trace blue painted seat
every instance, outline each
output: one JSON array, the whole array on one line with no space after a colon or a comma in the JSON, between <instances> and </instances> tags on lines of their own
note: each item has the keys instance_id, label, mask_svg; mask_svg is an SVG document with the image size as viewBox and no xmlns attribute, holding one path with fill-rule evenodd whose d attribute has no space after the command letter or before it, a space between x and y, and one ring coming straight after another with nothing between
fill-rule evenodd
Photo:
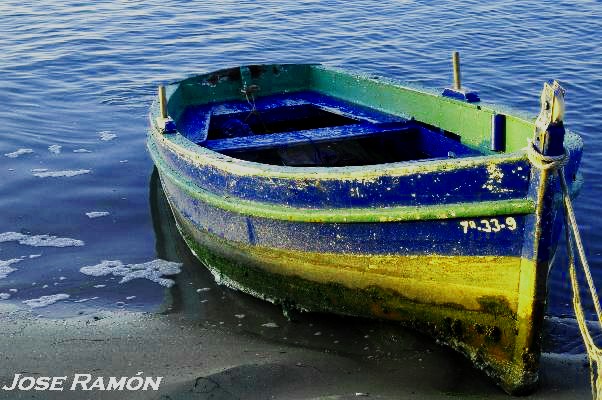
<instances>
[{"instance_id":1,"label":"blue painted seat","mask_svg":"<svg viewBox=\"0 0 602 400\"><path fill-rule=\"evenodd\" d=\"M388 134L397 133L401 134L415 128L409 121L404 122L382 123L375 124L369 123L362 123L339 126L296 131L268 134L264 134L213 140L208 140L202 145L211 150L218 152L250 150L256 150L268 148L275 148L284 147L308 143L316 143L328 141L334 141L372 136L380 134Z\"/></svg>"},{"instance_id":2,"label":"blue painted seat","mask_svg":"<svg viewBox=\"0 0 602 400\"><path fill-rule=\"evenodd\" d=\"M188 107L178 122L177 130L196 144L203 144L207 140L225 139L225 135L219 132L224 123L229 119L236 119L244 123L254 122L254 128L262 129L263 123L281 123L286 120L312 120L316 122L316 126L295 128L287 127L286 131L303 130L363 123L374 123L401 122L406 120L396 115L388 114L330 97L319 93L303 91L299 92L266 96L255 101L235 100L214 104L206 104ZM271 132L282 133L277 128ZM320 126L320 120L326 124Z\"/></svg>"},{"instance_id":3,"label":"blue painted seat","mask_svg":"<svg viewBox=\"0 0 602 400\"><path fill-rule=\"evenodd\" d=\"M208 149L251 161L289 165L292 159L304 165L330 165L325 160L331 155L343 165L414 160L478 155L479 153L461 144L459 138L449 137L437 128L423 125L418 122L350 103L314 92L298 92L270 96L246 101L234 100L216 104L208 104L189 107L180 120L178 129L190 140ZM316 158L314 152L319 155L316 162L309 159ZM303 145L307 154L302 157ZM293 158L291 151L296 152Z\"/></svg>"}]
</instances>

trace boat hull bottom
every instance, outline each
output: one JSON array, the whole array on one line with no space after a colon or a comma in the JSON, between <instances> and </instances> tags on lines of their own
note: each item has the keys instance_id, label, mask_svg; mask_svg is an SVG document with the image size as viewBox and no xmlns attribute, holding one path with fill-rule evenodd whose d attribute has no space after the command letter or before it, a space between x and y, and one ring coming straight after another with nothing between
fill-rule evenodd
<instances>
[{"instance_id":1,"label":"boat hull bottom","mask_svg":"<svg viewBox=\"0 0 602 400\"><path fill-rule=\"evenodd\" d=\"M295 276L278 274L267 270L265 257L254 255L250 246L227 241L195 226L172 207L178 227L188 246L199 260L210 270L219 283L281 306L286 310L296 309L303 311L332 313L349 316L374 318L397 321L409 327L432 336L437 342L451 347L468 357L476 367L484 371L507 392L515 395L529 393L536 387L538 378L539 350L526 348L516 354L516 341L520 334L518 326L525 326L503 300L489 299L487 304L483 304L483 310L467 310L456 304L428 304L409 299L393 290L375 285L362 288L351 288L335 282L319 282Z\"/></svg>"}]
</instances>

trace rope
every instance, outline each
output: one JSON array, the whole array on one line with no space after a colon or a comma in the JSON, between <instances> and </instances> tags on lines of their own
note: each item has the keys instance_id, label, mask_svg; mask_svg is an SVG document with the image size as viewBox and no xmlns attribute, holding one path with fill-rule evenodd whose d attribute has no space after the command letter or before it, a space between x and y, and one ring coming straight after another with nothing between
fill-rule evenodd
<instances>
[{"instance_id":1,"label":"rope","mask_svg":"<svg viewBox=\"0 0 602 400\"><path fill-rule=\"evenodd\" d=\"M564 171L568 158L566 152L559 156L543 156L530 140L527 152L530 161L535 167L544 171L556 171L559 177L563 197L565 233L569 260L569 268L573 297L573 306L576 318L587 352L590 369L590 377L593 400L602 399L602 376L600 372L602 365L602 350L596 345L588 328L581 300L580 289L575 266L575 255L577 255L586 279L598 320L598 325L602 328L602 311L596 289L593 281L578 227Z\"/></svg>"},{"instance_id":2,"label":"rope","mask_svg":"<svg viewBox=\"0 0 602 400\"><path fill-rule=\"evenodd\" d=\"M537 168L541 170L559 170L567 164L568 158L565 150L564 154L557 156L546 156L540 153L535 146L535 144L529 138L528 143L527 153L529 161Z\"/></svg>"},{"instance_id":3,"label":"rope","mask_svg":"<svg viewBox=\"0 0 602 400\"><path fill-rule=\"evenodd\" d=\"M255 114L259 115L256 108L255 95L254 97L253 90L252 91L250 87L247 87L246 82L244 86L241 90L241 93L244 95L247 102L251 108L250 112L247 115L243 121L243 122L247 123L246 122L251 116L251 115ZM250 94L251 98L248 98Z\"/></svg>"},{"instance_id":4,"label":"rope","mask_svg":"<svg viewBox=\"0 0 602 400\"><path fill-rule=\"evenodd\" d=\"M245 82L243 87L240 91L244 96L251 109L243 121L245 124L252 115L256 115L264 130L264 133L271 133L267 127L263 119L261 113L257 109L256 104L256 100L254 94L255 92L260 91L261 88L257 85L251 85L247 86Z\"/></svg>"}]
</instances>

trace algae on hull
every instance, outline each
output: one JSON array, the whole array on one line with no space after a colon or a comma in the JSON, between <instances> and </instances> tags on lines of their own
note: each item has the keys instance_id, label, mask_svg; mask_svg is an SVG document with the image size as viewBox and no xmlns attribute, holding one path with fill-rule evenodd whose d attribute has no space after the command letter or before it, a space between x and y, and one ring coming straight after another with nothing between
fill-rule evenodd
<instances>
[{"instance_id":1,"label":"algae on hull","mask_svg":"<svg viewBox=\"0 0 602 400\"><path fill-rule=\"evenodd\" d=\"M539 359L532 349L525 349L521 360L514 359L517 334L517 316L509 307L505 299L484 296L478 299L482 307L482 311L470 311L457 304L441 305L421 303L409 300L396 291L373 286L363 289L346 287L337 283L320 283L295 276L286 276L269 272L264 269L261 261L256 259L241 245L226 242L210 233L191 228L188 222L175 211L178 228L188 245L199 260L210 269L220 283L279 305L286 309L294 308L302 311L327 312L350 316L392 320L432 336L440 343L451 347L467 356L476 366L485 372L509 393L518 394L532 390L537 380L537 362L527 363L525 361Z\"/></svg>"}]
</instances>

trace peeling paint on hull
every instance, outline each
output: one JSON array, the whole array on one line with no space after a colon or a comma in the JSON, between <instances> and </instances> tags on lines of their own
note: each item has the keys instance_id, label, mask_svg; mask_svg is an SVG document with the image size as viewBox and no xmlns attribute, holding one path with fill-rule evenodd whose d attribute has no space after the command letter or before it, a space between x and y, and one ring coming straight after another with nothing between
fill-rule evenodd
<instances>
[{"instance_id":1,"label":"peeling paint on hull","mask_svg":"<svg viewBox=\"0 0 602 400\"><path fill-rule=\"evenodd\" d=\"M368 255L352 257L329 254L304 254L300 252L255 248L224 240L194 227L174 209L179 228L186 242L200 261L210 269L219 283L285 307L317 312L330 312L343 315L393 320L430 335L439 341L465 354L474 364L487 373L507 391L516 394L531 390L537 381L537 364L528 366L513 359L518 333L518 323L516 311L517 286L507 282L517 282L521 259L512 257L467 257L455 260L449 257L426 256L414 258L372 256ZM445 279L439 278L435 283L419 285L420 281L407 275L414 269L431 270L431 278L451 265L465 270L458 274L451 274ZM464 277L475 277L470 272L489 268L487 276L481 274L480 281L488 280L494 288L476 287L458 283ZM359 271L364 263L401 270L397 276L387 278L382 271ZM527 350L522 353L523 359L536 359L537 355ZM357 268L355 275L337 267L346 266L350 269ZM500 283L504 276L512 278ZM448 293L450 298L437 296Z\"/></svg>"}]
</instances>

